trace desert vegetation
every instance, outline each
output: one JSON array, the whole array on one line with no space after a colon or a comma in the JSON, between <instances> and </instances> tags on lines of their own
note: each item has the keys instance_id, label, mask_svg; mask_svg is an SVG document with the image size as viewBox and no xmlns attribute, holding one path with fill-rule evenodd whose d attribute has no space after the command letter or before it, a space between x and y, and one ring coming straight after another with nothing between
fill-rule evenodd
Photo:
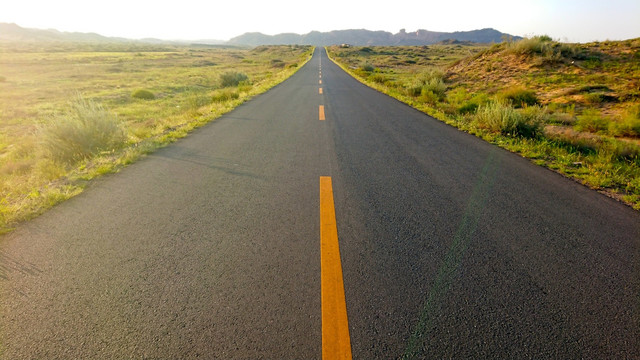
<instances>
[{"instance_id":1,"label":"desert vegetation","mask_svg":"<svg viewBox=\"0 0 640 360\"><path fill-rule=\"evenodd\" d=\"M640 39L576 44L561 43L546 36L537 36L517 41L506 40L498 44L479 46L444 44L421 47L329 47L330 55L344 68L362 81L441 120L529 158L539 165L546 166L640 209Z\"/></svg>"},{"instance_id":2,"label":"desert vegetation","mask_svg":"<svg viewBox=\"0 0 640 360\"><path fill-rule=\"evenodd\" d=\"M310 56L312 48L301 46L269 46L254 48L230 48L195 46L168 46L120 43L116 44L9 42L0 44L0 68L3 72L0 82L0 232L7 231L14 224L82 191L87 181L102 174L114 172L142 156L183 136L192 129L212 120L253 96L264 91L288 77Z\"/></svg>"}]
</instances>

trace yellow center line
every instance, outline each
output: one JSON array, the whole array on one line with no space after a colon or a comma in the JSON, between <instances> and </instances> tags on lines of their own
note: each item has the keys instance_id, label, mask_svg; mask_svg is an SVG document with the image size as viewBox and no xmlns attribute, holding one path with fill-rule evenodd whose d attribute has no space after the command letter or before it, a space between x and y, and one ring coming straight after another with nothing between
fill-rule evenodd
<instances>
[{"instance_id":1,"label":"yellow center line","mask_svg":"<svg viewBox=\"0 0 640 360\"><path fill-rule=\"evenodd\" d=\"M325 106L321 105L319 107L319 120L325 120L325 116L324 107Z\"/></svg>"},{"instance_id":2,"label":"yellow center line","mask_svg":"<svg viewBox=\"0 0 640 360\"><path fill-rule=\"evenodd\" d=\"M331 177L322 176L320 180L320 226L321 248L321 292L322 314L322 354L323 360L334 359L351 359L352 357L343 279L338 239L336 219Z\"/></svg>"},{"instance_id":3,"label":"yellow center line","mask_svg":"<svg viewBox=\"0 0 640 360\"><path fill-rule=\"evenodd\" d=\"M322 80L319 80L319 84L322 84Z\"/></svg>"},{"instance_id":4,"label":"yellow center line","mask_svg":"<svg viewBox=\"0 0 640 360\"><path fill-rule=\"evenodd\" d=\"M323 94L323 89L321 86L319 89L319 94Z\"/></svg>"}]
</instances>

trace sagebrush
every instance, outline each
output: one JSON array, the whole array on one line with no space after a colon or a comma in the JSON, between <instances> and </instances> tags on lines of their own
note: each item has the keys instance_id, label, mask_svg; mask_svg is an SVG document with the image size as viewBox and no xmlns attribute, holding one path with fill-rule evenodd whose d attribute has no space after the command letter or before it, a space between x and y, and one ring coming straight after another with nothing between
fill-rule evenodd
<instances>
[{"instance_id":1,"label":"sagebrush","mask_svg":"<svg viewBox=\"0 0 640 360\"><path fill-rule=\"evenodd\" d=\"M125 130L115 115L106 110L103 106L91 100L78 96L69 106L67 113L53 118L50 123L40 129L40 138L45 155L57 161L71 163L86 158L103 151L111 151L120 147L125 143L127 138Z\"/></svg>"}]
</instances>

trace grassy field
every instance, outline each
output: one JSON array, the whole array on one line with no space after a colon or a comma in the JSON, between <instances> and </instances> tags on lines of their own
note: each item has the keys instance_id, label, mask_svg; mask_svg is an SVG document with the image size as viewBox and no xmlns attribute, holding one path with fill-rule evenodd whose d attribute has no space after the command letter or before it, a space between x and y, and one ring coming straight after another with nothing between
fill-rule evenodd
<instances>
[{"instance_id":1,"label":"grassy field","mask_svg":"<svg viewBox=\"0 0 640 360\"><path fill-rule=\"evenodd\" d=\"M543 35L515 42L509 41L493 45L442 44L425 47L328 47L329 53L336 62L363 82L450 124L531 159L537 164L553 169L640 210L640 39L582 44L561 44Z\"/></svg>"},{"instance_id":2,"label":"grassy field","mask_svg":"<svg viewBox=\"0 0 640 360\"><path fill-rule=\"evenodd\" d=\"M159 46L134 44L0 43L0 232L6 232L16 223L34 216L57 203L81 192L88 180L100 175L114 172L145 154L184 136L191 130L214 119L255 95L265 91L294 73L309 57L313 49L305 46L273 46L250 49L197 46Z\"/></svg>"}]
</instances>

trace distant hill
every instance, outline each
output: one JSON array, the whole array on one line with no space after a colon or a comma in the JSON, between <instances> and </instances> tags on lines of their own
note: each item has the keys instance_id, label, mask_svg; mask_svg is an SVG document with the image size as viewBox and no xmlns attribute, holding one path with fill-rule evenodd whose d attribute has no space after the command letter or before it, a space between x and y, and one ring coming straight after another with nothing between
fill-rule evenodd
<instances>
[{"instance_id":1,"label":"distant hill","mask_svg":"<svg viewBox=\"0 0 640 360\"><path fill-rule=\"evenodd\" d=\"M62 32L52 29L43 30L39 29L24 28L12 23L0 23L0 41L27 42L70 42L93 43L109 43L132 42L151 44L189 44L191 41L174 41L151 38L140 39L136 40L117 37L107 37L94 33L66 32ZM197 44L215 45L224 44L224 41L208 39L195 40Z\"/></svg>"},{"instance_id":2,"label":"distant hill","mask_svg":"<svg viewBox=\"0 0 640 360\"><path fill-rule=\"evenodd\" d=\"M260 33L247 33L231 39L227 44L251 46L266 45L288 44L313 45L320 46L340 44L344 43L361 46L368 45L428 45L446 41L454 41L480 43L500 43L504 37L510 37L517 40L522 38L503 33L491 28L486 29L458 32L437 32L425 30L420 30L413 32L406 32L404 29L395 34L384 31L372 31L363 29L347 30L340 30L328 32L321 32L315 31L302 35L287 33L270 36Z\"/></svg>"},{"instance_id":3,"label":"distant hill","mask_svg":"<svg viewBox=\"0 0 640 360\"><path fill-rule=\"evenodd\" d=\"M62 41L85 42L111 42L128 41L127 39L119 38L110 38L94 33L62 32L51 29L47 30L23 28L15 24L9 23L0 23L0 41L16 41L23 42L46 41Z\"/></svg>"}]
</instances>

